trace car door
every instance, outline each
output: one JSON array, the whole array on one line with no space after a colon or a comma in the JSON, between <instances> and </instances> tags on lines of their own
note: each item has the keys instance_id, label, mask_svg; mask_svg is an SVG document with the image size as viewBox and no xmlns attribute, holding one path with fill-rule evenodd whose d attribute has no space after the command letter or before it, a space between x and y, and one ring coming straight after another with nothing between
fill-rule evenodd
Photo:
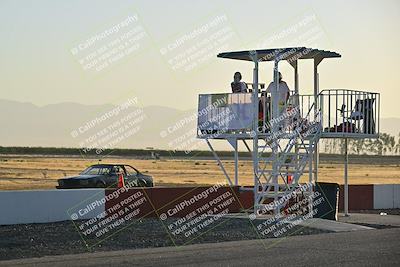
<instances>
[{"instance_id":1,"label":"car door","mask_svg":"<svg viewBox=\"0 0 400 267\"><path fill-rule=\"evenodd\" d=\"M120 169L118 166L112 166L109 170L109 172L107 176L106 177L106 181L107 187L117 187L118 183L118 180Z\"/></svg>"},{"instance_id":2,"label":"car door","mask_svg":"<svg viewBox=\"0 0 400 267\"><path fill-rule=\"evenodd\" d=\"M138 173L139 173L136 169L131 166L127 165L124 165L124 169L126 174L126 178L125 183L127 186L129 183L130 187L134 186L138 186Z\"/></svg>"}]
</instances>

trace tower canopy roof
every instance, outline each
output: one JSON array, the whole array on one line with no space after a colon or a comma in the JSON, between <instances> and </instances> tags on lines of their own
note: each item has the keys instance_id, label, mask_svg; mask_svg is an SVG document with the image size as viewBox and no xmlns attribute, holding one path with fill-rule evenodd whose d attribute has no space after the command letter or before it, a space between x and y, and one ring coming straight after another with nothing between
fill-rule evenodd
<instances>
[{"instance_id":1,"label":"tower canopy roof","mask_svg":"<svg viewBox=\"0 0 400 267\"><path fill-rule=\"evenodd\" d=\"M312 59L316 58L320 59L341 57L341 55L335 52L323 50L304 47L292 47L290 48L278 48L270 49L254 50L242 51L224 52L217 55L218 57L223 58L228 58L232 59L249 61L253 61L253 56L255 56L259 62L265 61L286 60L290 62L295 61L299 59Z\"/></svg>"}]
</instances>

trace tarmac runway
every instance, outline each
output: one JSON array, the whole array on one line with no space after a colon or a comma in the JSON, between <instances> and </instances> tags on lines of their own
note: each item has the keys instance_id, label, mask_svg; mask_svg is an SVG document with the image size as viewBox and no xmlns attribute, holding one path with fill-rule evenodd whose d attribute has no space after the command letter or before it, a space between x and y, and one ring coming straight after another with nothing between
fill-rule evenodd
<instances>
[{"instance_id":1,"label":"tarmac runway","mask_svg":"<svg viewBox=\"0 0 400 267\"><path fill-rule=\"evenodd\" d=\"M278 239L240 241L192 245L180 247L170 247L102 252L57 256L0 262L0 266L49 266L53 267L60 266L209 266L331 266L400 266L400 228L389 228L391 229L368 230L301 236L296 236Z\"/></svg>"}]
</instances>

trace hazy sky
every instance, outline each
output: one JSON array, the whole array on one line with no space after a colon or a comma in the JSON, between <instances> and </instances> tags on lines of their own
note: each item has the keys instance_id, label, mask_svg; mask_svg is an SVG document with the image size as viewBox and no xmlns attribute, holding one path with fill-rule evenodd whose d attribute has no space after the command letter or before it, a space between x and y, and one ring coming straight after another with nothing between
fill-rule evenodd
<instances>
[{"instance_id":1,"label":"hazy sky","mask_svg":"<svg viewBox=\"0 0 400 267\"><path fill-rule=\"evenodd\" d=\"M129 96L137 96L141 106L161 105L185 110L197 107L197 94L212 92L230 92L229 84L234 71L238 70L242 72L244 80L251 81L252 63L216 59L216 53L224 51L293 46L309 46L339 52L343 57L339 59L327 59L320 64L320 88L349 88L381 92L382 102L381 117L399 117L400 81L399 67L400 57L400 1L320 1L214 1L139 1L71 0L65 1L43 0L0 0L0 98L32 103L42 105L64 102L74 102L92 104L114 103ZM312 89L312 61L300 62L300 93L309 93ZM94 65L109 60L105 54L114 50L124 53L104 68L95 69ZM261 65L261 82L269 82L272 77L271 63ZM282 63L282 74L291 86L293 73L287 63Z\"/></svg>"}]
</instances>

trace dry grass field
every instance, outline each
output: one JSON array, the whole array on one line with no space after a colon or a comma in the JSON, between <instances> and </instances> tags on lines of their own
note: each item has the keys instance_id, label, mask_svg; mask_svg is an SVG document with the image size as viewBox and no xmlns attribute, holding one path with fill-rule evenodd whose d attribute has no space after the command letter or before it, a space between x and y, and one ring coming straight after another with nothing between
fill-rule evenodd
<instances>
[{"instance_id":1,"label":"dry grass field","mask_svg":"<svg viewBox=\"0 0 400 267\"><path fill-rule=\"evenodd\" d=\"M11 155L2 155L0 158L0 190L20 190L43 189L55 188L56 184L56 179L66 176L76 175L88 166L98 162L93 159L87 159L79 157L63 157L20 155L15 156ZM145 173L152 175L155 179L156 186L165 186L172 185L181 186L214 184L212 183L223 182L226 180L219 167L214 160L174 159L148 160L117 157L103 160L102 163L119 163L130 164ZM369 162L365 162L360 164L349 164L349 180L350 184L385 184L400 183L400 165L392 162L387 164ZM319 181L324 182L332 182L343 183L343 164L321 162L319 170ZM250 161L240 161L239 179L240 185L251 185L253 180L252 175L252 166ZM224 161L225 166L233 178L233 161ZM306 182L307 174L302 179Z\"/></svg>"}]
</instances>

